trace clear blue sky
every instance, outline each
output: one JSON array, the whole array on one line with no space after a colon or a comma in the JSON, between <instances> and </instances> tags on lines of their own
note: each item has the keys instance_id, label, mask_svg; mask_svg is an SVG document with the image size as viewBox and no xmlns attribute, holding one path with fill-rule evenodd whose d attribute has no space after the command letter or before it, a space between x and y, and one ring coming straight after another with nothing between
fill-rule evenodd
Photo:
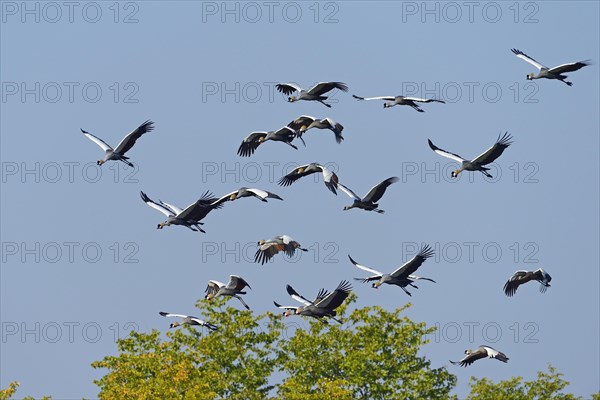
<instances>
[{"instance_id":1,"label":"clear blue sky","mask_svg":"<svg viewBox=\"0 0 600 400\"><path fill-rule=\"evenodd\" d=\"M379 304L391 310L411 300L410 318L443 328L422 351L437 366L447 365L459 378L456 394L466 396L469 375L499 380L518 375L531 379L551 362L572 382L571 391L586 396L599 389L599 95L599 2L476 3L472 10L461 4L398 2L275 3L272 9L262 3L228 3L229 14L219 2L159 2L76 4L72 9L35 3L2 2L1 55L2 264L1 273L1 386L20 380L19 394L63 398L96 397L98 388L92 382L106 372L92 370L90 363L116 351L115 336L125 336L132 325L138 331L167 330L168 322L157 311L191 313L208 279L226 280L229 274L241 274L253 287L245 299L256 312L273 311L272 301L289 301L284 287L288 282L307 296L362 274L347 261L347 255L381 270L392 270L413 255L414 243L430 243L438 254L418 271L438 283L422 282L410 298L394 286L376 290L353 281L359 306ZM141 202L139 192L185 207L207 189L220 196L244 185L272 191L286 199L265 204L248 198L228 205L205 218L206 235L178 227L155 230L164 217ZM341 210L350 200L342 193L332 196L319 180L305 179L285 189L276 184L287 164L313 162L332 163L343 182L362 195L377 182L393 175L401 177L380 202L385 214ZM253 131L277 129L301 114L332 118L345 125L343 145L336 144L330 131L310 131L305 136L308 145L296 151L282 144L268 143L247 160L235 155L242 138ZM497 162L494 182L486 182L480 174L465 173L457 183L447 177L455 164L434 154L427 145L428 137L441 147L470 158L482 153L506 130L515 140ZM147 118L156 122L156 130L142 138L129 154L139 168L133 175L123 166L112 163L96 168L102 151L78 131L85 128L113 145ZM333 108L306 102L290 104L272 88L275 82L296 82L304 86L331 80L347 82L351 93L336 93ZM312 250L293 263L280 257L265 267L252 263L253 242L286 233ZM587 59L597 63L571 74L572 88L556 81L526 81L533 67L511 54L516 47L549 66ZM553 276L552 287L542 295L534 283L520 288L514 299L503 296L502 285L515 270L542 266ZM350 95L374 96L407 94L443 98L448 104L424 104L424 114L403 106L384 110L380 102L356 102ZM487 361L463 369L450 365L465 349L487 343L509 355L509 364ZM305 326L305 319L289 320Z\"/></svg>"}]
</instances>

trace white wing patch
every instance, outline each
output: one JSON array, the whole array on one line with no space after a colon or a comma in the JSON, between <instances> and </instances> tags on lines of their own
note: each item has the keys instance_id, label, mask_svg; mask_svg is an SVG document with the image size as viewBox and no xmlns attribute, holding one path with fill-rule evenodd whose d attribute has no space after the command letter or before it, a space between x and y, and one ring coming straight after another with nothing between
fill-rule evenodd
<instances>
[{"instance_id":1,"label":"white wing patch","mask_svg":"<svg viewBox=\"0 0 600 400\"><path fill-rule=\"evenodd\" d=\"M85 131L82 131L87 138L91 140L99 146L105 151L111 151L114 149L113 148L101 139Z\"/></svg>"}]
</instances>

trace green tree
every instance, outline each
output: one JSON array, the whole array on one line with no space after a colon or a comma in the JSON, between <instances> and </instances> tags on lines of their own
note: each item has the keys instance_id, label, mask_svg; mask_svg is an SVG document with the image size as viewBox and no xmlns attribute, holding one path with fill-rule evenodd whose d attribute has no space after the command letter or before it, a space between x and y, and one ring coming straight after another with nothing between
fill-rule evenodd
<instances>
[{"instance_id":1,"label":"green tree","mask_svg":"<svg viewBox=\"0 0 600 400\"><path fill-rule=\"evenodd\" d=\"M272 388L268 381L276 366L275 348L281 327L280 319L264 315L255 316L249 311L240 311L231 307L223 308L225 299L214 300L216 308L202 301L197 304L207 320L219 326L217 331L211 332L188 326L168 332L166 341L161 340L159 331L155 330L149 333L133 333L118 342L119 355L107 357L91 365L95 368L107 368L110 372L95 382L101 389L99 397L103 399L138 399L149 398L208 399L225 397L235 399L264 399Z\"/></svg>"},{"instance_id":2,"label":"green tree","mask_svg":"<svg viewBox=\"0 0 600 400\"><path fill-rule=\"evenodd\" d=\"M581 398L573 395L564 393L563 390L569 385L568 381L562 379L563 374L559 373L553 365L548 365L548 372L538 371L537 375L537 379L530 381L524 381L522 377L513 377L507 380L496 383L486 378L478 379L472 376L470 383L471 390L468 399L487 400L501 400L505 399L518 400L572 400Z\"/></svg>"},{"instance_id":3,"label":"green tree","mask_svg":"<svg viewBox=\"0 0 600 400\"><path fill-rule=\"evenodd\" d=\"M355 309L345 320L344 325L326 325L317 321L312 323L309 331L297 330L293 336L281 344L282 354L280 362L287 377L278 388L278 393L281 397L290 399L311 397L318 398L330 397L334 390L338 398L388 399L397 398L443 399L451 397L450 392L456 383L456 377L448 372L445 367L433 369L427 359L418 355L420 348L429 341L424 337L433 332L435 328L426 328L425 323L416 323L401 314L411 304L389 312L378 306ZM352 295L338 311L343 313L347 305L354 301L356 295Z\"/></svg>"},{"instance_id":4,"label":"green tree","mask_svg":"<svg viewBox=\"0 0 600 400\"><path fill-rule=\"evenodd\" d=\"M9 383L8 387L5 389L0 390L0 400L7 400L11 398L13 398L12 397L16 391L19 385L19 382L15 381Z\"/></svg>"},{"instance_id":5,"label":"green tree","mask_svg":"<svg viewBox=\"0 0 600 400\"><path fill-rule=\"evenodd\" d=\"M372 399L385 398L453 398L450 393L457 379L444 368L433 369L426 358L418 356L419 349L428 341L424 337L434 331L421 323L416 323L401 314L409 305L390 313L379 307L369 307L355 310L348 317L344 316L347 305L356 299L352 294L343 306L338 309L340 317L346 322L342 325L310 320L308 330L297 329L289 338L283 334L285 327L282 317L269 312L259 315L224 306L225 300L215 300L212 305L202 300L197 303L201 317L219 326L218 332L208 332L191 326L168 332L166 340L162 340L158 330L147 333L133 333L118 342L119 353L92 364L94 368L106 368L109 372L95 383L100 387L99 398L104 399L135 399L146 398L211 399L215 398L262 399L272 396L289 399L323 398L350 399L359 397Z\"/></svg>"},{"instance_id":6,"label":"green tree","mask_svg":"<svg viewBox=\"0 0 600 400\"><path fill-rule=\"evenodd\" d=\"M9 383L8 387L5 389L0 389L0 400L7 400L12 399L14 394L16 393L17 389L20 385L19 381L14 381ZM45 396L41 399L44 400L51 400L51 397ZM25 400L34 400L33 397L26 397L22 399Z\"/></svg>"}]
</instances>

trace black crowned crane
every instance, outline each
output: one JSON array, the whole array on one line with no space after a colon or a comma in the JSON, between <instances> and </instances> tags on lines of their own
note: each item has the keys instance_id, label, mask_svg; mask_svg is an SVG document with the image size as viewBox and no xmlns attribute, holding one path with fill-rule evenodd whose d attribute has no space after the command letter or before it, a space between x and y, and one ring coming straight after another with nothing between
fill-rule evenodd
<instances>
[{"instance_id":1,"label":"black crowned crane","mask_svg":"<svg viewBox=\"0 0 600 400\"><path fill-rule=\"evenodd\" d=\"M372 268L360 264L353 260L349 254L348 256L352 264L363 270L373 274L366 278L356 278L354 279L364 283L369 282L373 282L372 287L376 289L383 284L395 285L400 287L407 294L411 297L411 293L406 290L407 286L418 288L413 282L417 280L427 280L435 283L435 281L429 278L420 277L412 274L429 258L435 254L433 250L430 246L426 245L421 248L419 253L410 260L390 274L380 272Z\"/></svg>"},{"instance_id":2,"label":"black crowned crane","mask_svg":"<svg viewBox=\"0 0 600 400\"><path fill-rule=\"evenodd\" d=\"M286 95L290 95L295 92L299 92L298 96L288 96L288 102L295 102L300 100L313 101L317 101L328 107L332 106L323 101L328 99L328 97L323 95L331 90L336 89L346 92L348 91L348 87L345 83L339 82L319 82L308 91L293 83L281 83L276 85L277 90Z\"/></svg>"},{"instance_id":3,"label":"black crowned crane","mask_svg":"<svg viewBox=\"0 0 600 400\"><path fill-rule=\"evenodd\" d=\"M129 157L125 156L125 153L131 149L139 138L144 134L153 130L154 128L152 121L148 120L123 138L116 148L113 148L101 139L90 133L82 129L80 129L83 134L99 146L105 151L105 155L103 159L97 161L97 165L101 165L110 160L121 161L131 167L135 166L129 161Z\"/></svg>"},{"instance_id":4,"label":"black crowned crane","mask_svg":"<svg viewBox=\"0 0 600 400\"><path fill-rule=\"evenodd\" d=\"M205 233L205 231L201 229L199 225L202 225L201 221L211 210L221 208L223 204L214 204L218 199L209 192L205 192L200 199L189 205L186 209L181 209L176 206L161 201L158 203L149 198L142 190L140 193L142 199L147 205L164 214L167 216L167 221L158 224L157 229L161 229L166 226L175 225L185 226L193 231L199 231Z\"/></svg>"},{"instance_id":5,"label":"black crowned crane","mask_svg":"<svg viewBox=\"0 0 600 400\"><path fill-rule=\"evenodd\" d=\"M297 146L291 143L296 137L296 132L292 129L286 126L276 131L257 131L253 132L245 138L239 147L237 154L243 157L250 157L260 145L270 140L284 143L297 150Z\"/></svg>"},{"instance_id":6,"label":"black crowned crane","mask_svg":"<svg viewBox=\"0 0 600 400\"><path fill-rule=\"evenodd\" d=\"M405 96L390 96L368 97L367 98L354 95L352 96L359 101L380 100L386 101L383 105L384 108L389 108L393 107L397 105L404 105L409 106L419 112L424 112L417 103L428 103L435 102L445 104L444 100L431 99L427 99Z\"/></svg>"},{"instance_id":7,"label":"black crowned crane","mask_svg":"<svg viewBox=\"0 0 600 400\"><path fill-rule=\"evenodd\" d=\"M533 280L537 281L541 284L539 289L542 294L546 292L547 288L551 286L549 282L552 280L551 276L545 271L541 267L535 271L531 271L521 270L516 271L506 283L503 289L506 295L510 297L515 294L519 286Z\"/></svg>"},{"instance_id":8,"label":"black crowned crane","mask_svg":"<svg viewBox=\"0 0 600 400\"><path fill-rule=\"evenodd\" d=\"M260 240L258 243L258 249L255 254L255 262L259 262L263 265L271 259L272 257L280 252L284 252L290 257L292 257L297 249L306 252L309 250L301 247L300 243L296 241L287 235L282 235L269 240Z\"/></svg>"},{"instance_id":9,"label":"black crowned crane","mask_svg":"<svg viewBox=\"0 0 600 400\"><path fill-rule=\"evenodd\" d=\"M374 211L378 213L383 214L385 211L378 208L378 202L384 194L387 188L392 184L398 182L399 178L397 177L390 177L371 188L367 194L362 198L357 195L350 189L338 182L338 188L341 190L354 200L353 204L351 205L344 206L343 210L349 210L353 208L357 208L369 211Z\"/></svg>"},{"instance_id":10,"label":"black crowned crane","mask_svg":"<svg viewBox=\"0 0 600 400\"><path fill-rule=\"evenodd\" d=\"M324 166L317 163L312 163L300 166L291 171L279 180L278 184L282 186L289 186L302 177L317 173L322 173L324 184L330 191L337 195L336 189L338 185L338 176Z\"/></svg>"},{"instance_id":11,"label":"black crowned crane","mask_svg":"<svg viewBox=\"0 0 600 400\"><path fill-rule=\"evenodd\" d=\"M302 136L305 132L312 128L321 129L328 129L333 132L337 143L341 143L343 139L342 132L344 128L341 124L336 122L330 118L318 119L314 117L306 115L303 115L286 125L295 130L298 138L305 144L304 140Z\"/></svg>"},{"instance_id":12,"label":"black crowned crane","mask_svg":"<svg viewBox=\"0 0 600 400\"><path fill-rule=\"evenodd\" d=\"M531 73L527 74L527 80L540 79L542 78L559 80L572 87L572 82L566 81L567 76L562 74L569 72L574 72L586 66L592 65L590 60L588 60L564 64L551 68L546 67L521 51L517 49L511 49L512 52L519 58L536 67L539 71L537 75Z\"/></svg>"},{"instance_id":13,"label":"black crowned crane","mask_svg":"<svg viewBox=\"0 0 600 400\"><path fill-rule=\"evenodd\" d=\"M192 326L195 325L199 326L206 327L210 330L214 331L218 329L217 326L193 316L189 316L181 314L176 314L164 312L159 312L160 315L166 317L177 317L182 318L182 322L174 322L170 324L170 328L175 328L179 326L188 325Z\"/></svg>"},{"instance_id":14,"label":"black crowned crane","mask_svg":"<svg viewBox=\"0 0 600 400\"><path fill-rule=\"evenodd\" d=\"M242 303L245 308L249 310L250 308L240 296L246 294L246 292L242 290L246 287L251 288L249 284L241 277L234 275L230 275L229 283L225 284L215 280L209 280L205 292L206 292L205 299L209 301L219 296L232 297L237 298Z\"/></svg>"},{"instance_id":15,"label":"black crowned crane","mask_svg":"<svg viewBox=\"0 0 600 400\"><path fill-rule=\"evenodd\" d=\"M335 309L339 307L348 296L352 289L351 285L346 281L342 281L334 291L330 293L324 289L320 289L314 301L309 300L299 294L289 285L286 286L287 293L295 300L303 304L302 306L283 306L274 301L275 306L285 310L283 316L296 315L301 315L315 318L326 324L325 318L330 318L341 324L342 322L334 317L337 315Z\"/></svg>"},{"instance_id":16,"label":"black crowned crane","mask_svg":"<svg viewBox=\"0 0 600 400\"><path fill-rule=\"evenodd\" d=\"M472 160L465 159L458 155L439 148L436 146L428 139L429 146L435 153L458 162L462 165L459 169L452 171L451 176L456 177L463 171L479 171L489 178L493 176L487 172L490 169L484 166L495 161L504 151L508 147L512 144L512 136L506 132L501 136L499 135L495 144L483 153Z\"/></svg>"},{"instance_id":17,"label":"black crowned crane","mask_svg":"<svg viewBox=\"0 0 600 400\"><path fill-rule=\"evenodd\" d=\"M453 364L465 367L469 365L480 359L487 358L493 358L506 363L509 359L505 354L494 349L488 346L481 345L474 351L470 349L465 350L465 357L458 361L449 361Z\"/></svg>"}]
</instances>

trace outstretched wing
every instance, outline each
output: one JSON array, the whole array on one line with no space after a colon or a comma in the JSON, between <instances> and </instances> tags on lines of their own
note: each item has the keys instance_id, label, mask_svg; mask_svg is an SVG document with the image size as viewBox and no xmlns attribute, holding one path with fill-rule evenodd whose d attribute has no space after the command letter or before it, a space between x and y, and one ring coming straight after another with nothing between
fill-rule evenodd
<instances>
[{"instance_id":1,"label":"outstretched wing","mask_svg":"<svg viewBox=\"0 0 600 400\"><path fill-rule=\"evenodd\" d=\"M364 101L373 100L395 101L395 96L389 96L369 97L361 97L356 95L352 95L352 97L358 100L366 100Z\"/></svg>"},{"instance_id":2,"label":"outstretched wing","mask_svg":"<svg viewBox=\"0 0 600 400\"><path fill-rule=\"evenodd\" d=\"M240 276L234 275L230 275L230 279L226 287L228 289L233 289L237 291L238 291L242 290L245 286L251 289L250 285L242 278Z\"/></svg>"},{"instance_id":3,"label":"outstretched wing","mask_svg":"<svg viewBox=\"0 0 600 400\"><path fill-rule=\"evenodd\" d=\"M261 200L266 201L267 198L271 198L280 200L284 200L281 197L274 193L259 189L253 188L246 188L247 191L252 193Z\"/></svg>"},{"instance_id":4,"label":"outstretched wing","mask_svg":"<svg viewBox=\"0 0 600 400\"><path fill-rule=\"evenodd\" d=\"M512 52L519 58L524 60L534 66L540 70L542 69L546 69L548 68L538 62L521 51L517 49L511 49Z\"/></svg>"},{"instance_id":5,"label":"outstretched wing","mask_svg":"<svg viewBox=\"0 0 600 400\"><path fill-rule=\"evenodd\" d=\"M293 141L294 138L296 138L296 131L288 126L284 126L279 129L273 132L273 136L282 139L282 141L289 142Z\"/></svg>"},{"instance_id":6,"label":"outstretched wing","mask_svg":"<svg viewBox=\"0 0 600 400\"><path fill-rule=\"evenodd\" d=\"M295 131L299 130L303 127L307 128L310 124L316 120L314 117L306 115L302 115L289 123L287 126Z\"/></svg>"},{"instance_id":7,"label":"outstretched wing","mask_svg":"<svg viewBox=\"0 0 600 400\"><path fill-rule=\"evenodd\" d=\"M527 282L523 279L528 275L528 271L520 270L514 273L508 281L504 284L503 290L506 295L510 297L514 295L520 285Z\"/></svg>"},{"instance_id":8,"label":"outstretched wing","mask_svg":"<svg viewBox=\"0 0 600 400\"><path fill-rule=\"evenodd\" d=\"M205 290L205 293L210 294L216 294L221 287L225 286L225 284L221 282L214 280L209 280L207 286Z\"/></svg>"},{"instance_id":9,"label":"outstretched wing","mask_svg":"<svg viewBox=\"0 0 600 400\"><path fill-rule=\"evenodd\" d=\"M296 168L291 171L286 175L279 180L278 184L282 186L289 186L300 178L320 171L318 168L309 168L312 164L306 164L308 165L303 165Z\"/></svg>"},{"instance_id":10,"label":"outstretched wing","mask_svg":"<svg viewBox=\"0 0 600 400\"><path fill-rule=\"evenodd\" d=\"M237 154L243 157L248 157L253 154L258 147L262 143L258 140L261 138L265 138L269 132L259 131L253 132L244 139L238 149Z\"/></svg>"},{"instance_id":11,"label":"outstretched wing","mask_svg":"<svg viewBox=\"0 0 600 400\"><path fill-rule=\"evenodd\" d=\"M349 254L348 257L349 258L351 263L360 269L361 269L370 273L374 274L375 276L368 278L374 278L379 279L383 274L383 273L374 269L360 264L353 260Z\"/></svg>"},{"instance_id":12,"label":"outstretched wing","mask_svg":"<svg viewBox=\"0 0 600 400\"><path fill-rule=\"evenodd\" d=\"M168 217L176 215L170 210L170 209L163 205L155 202L151 199L142 191L140 191L140 195L143 201L149 206L162 213Z\"/></svg>"},{"instance_id":13,"label":"outstretched wing","mask_svg":"<svg viewBox=\"0 0 600 400\"><path fill-rule=\"evenodd\" d=\"M144 134L153 130L154 128L153 121L147 120L132 132L125 136L115 149L116 153L123 155L132 148L136 141Z\"/></svg>"},{"instance_id":14,"label":"outstretched wing","mask_svg":"<svg viewBox=\"0 0 600 400\"><path fill-rule=\"evenodd\" d=\"M113 150L111 146L109 145L101 139L94 135L82 129L80 129L83 134L89 139L91 140L99 146L105 151Z\"/></svg>"},{"instance_id":15,"label":"outstretched wing","mask_svg":"<svg viewBox=\"0 0 600 400\"><path fill-rule=\"evenodd\" d=\"M387 188L392 184L399 181L399 177L391 177L387 179L371 188L369 192L365 196L363 200L369 202L376 203L384 194Z\"/></svg>"},{"instance_id":16,"label":"outstretched wing","mask_svg":"<svg viewBox=\"0 0 600 400\"><path fill-rule=\"evenodd\" d=\"M210 191L206 191L201 198L184 209L181 213L176 216L179 218L188 221L199 221L203 219L211 210L221 208L224 204L214 204L219 198L214 197Z\"/></svg>"},{"instance_id":17,"label":"outstretched wing","mask_svg":"<svg viewBox=\"0 0 600 400\"><path fill-rule=\"evenodd\" d=\"M338 89L342 91L347 92L349 87L344 83L340 82L319 82L308 91L309 94L316 95L322 95L334 89Z\"/></svg>"},{"instance_id":18,"label":"outstretched wing","mask_svg":"<svg viewBox=\"0 0 600 400\"><path fill-rule=\"evenodd\" d=\"M512 142L512 136L506 132L501 138L500 134L496 143L482 154L475 158L472 162L481 165L486 165L495 161Z\"/></svg>"},{"instance_id":19,"label":"outstretched wing","mask_svg":"<svg viewBox=\"0 0 600 400\"><path fill-rule=\"evenodd\" d=\"M191 320L195 322L199 325L207 328L213 331L219 330L217 326L205 321L200 319L196 317L190 317L190 321Z\"/></svg>"},{"instance_id":20,"label":"outstretched wing","mask_svg":"<svg viewBox=\"0 0 600 400\"><path fill-rule=\"evenodd\" d=\"M439 148L432 143L430 139L428 139L428 142L431 149L438 154L444 157L451 159L460 163L467 161L467 160L458 155Z\"/></svg>"},{"instance_id":21,"label":"outstretched wing","mask_svg":"<svg viewBox=\"0 0 600 400\"><path fill-rule=\"evenodd\" d=\"M414 273L423 263L427 259L434 255L434 250L428 245L424 245L418 254L391 274L390 275L395 278L406 278L410 275Z\"/></svg>"},{"instance_id":22,"label":"outstretched wing","mask_svg":"<svg viewBox=\"0 0 600 400\"><path fill-rule=\"evenodd\" d=\"M316 306L321 308L325 308L329 310L333 310L340 306L343 302L348 296L352 289L352 287L348 281L342 281L335 290L314 304Z\"/></svg>"},{"instance_id":23,"label":"outstretched wing","mask_svg":"<svg viewBox=\"0 0 600 400\"><path fill-rule=\"evenodd\" d=\"M586 61L582 61L573 63L564 64L551 68L548 72L553 74L557 74L558 75L564 73L576 71L586 66L592 65L591 64L591 60L584 60Z\"/></svg>"},{"instance_id":24,"label":"outstretched wing","mask_svg":"<svg viewBox=\"0 0 600 400\"><path fill-rule=\"evenodd\" d=\"M473 363L477 360L488 357L486 350L482 348L478 348L478 349L470 354L467 355L457 362L453 361L449 361L453 364L465 367L472 364Z\"/></svg>"},{"instance_id":25,"label":"outstretched wing","mask_svg":"<svg viewBox=\"0 0 600 400\"><path fill-rule=\"evenodd\" d=\"M160 205L165 207L171 211L172 211L174 215L176 215L182 212L183 210L180 208L174 205L164 202L161 200L159 200Z\"/></svg>"},{"instance_id":26,"label":"outstretched wing","mask_svg":"<svg viewBox=\"0 0 600 400\"><path fill-rule=\"evenodd\" d=\"M291 297L295 300L307 306L314 304L309 300L302 296L298 293L288 284L287 286L286 284L286 290Z\"/></svg>"},{"instance_id":27,"label":"outstretched wing","mask_svg":"<svg viewBox=\"0 0 600 400\"><path fill-rule=\"evenodd\" d=\"M290 310L297 310L298 308L299 307L293 306L285 306L281 305L278 303L274 301L273 300L274 305L279 308L281 309Z\"/></svg>"},{"instance_id":28,"label":"outstretched wing","mask_svg":"<svg viewBox=\"0 0 600 400\"><path fill-rule=\"evenodd\" d=\"M488 346L483 346L479 347L482 348L486 351L488 358L493 358L506 363L509 359L505 354L492 348Z\"/></svg>"},{"instance_id":29,"label":"outstretched wing","mask_svg":"<svg viewBox=\"0 0 600 400\"><path fill-rule=\"evenodd\" d=\"M293 83L281 83L276 85L276 89L280 92L284 93L285 95L289 95L295 92L299 92L303 89L301 87Z\"/></svg>"},{"instance_id":30,"label":"outstretched wing","mask_svg":"<svg viewBox=\"0 0 600 400\"><path fill-rule=\"evenodd\" d=\"M176 317L185 318L189 317L187 315L179 314L170 313L164 312L159 312L160 315L166 317Z\"/></svg>"},{"instance_id":31,"label":"outstretched wing","mask_svg":"<svg viewBox=\"0 0 600 400\"><path fill-rule=\"evenodd\" d=\"M221 197L214 201L211 205L214 206L223 205L221 204L225 202L231 200L231 196L239 192L236 190Z\"/></svg>"},{"instance_id":32,"label":"outstretched wing","mask_svg":"<svg viewBox=\"0 0 600 400\"><path fill-rule=\"evenodd\" d=\"M268 241L261 245L260 245L258 249L255 254L255 262L259 262L263 265L271 259L275 255L281 251L284 251L286 246L282 243L272 241Z\"/></svg>"},{"instance_id":33,"label":"outstretched wing","mask_svg":"<svg viewBox=\"0 0 600 400\"><path fill-rule=\"evenodd\" d=\"M404 97L405 100L407 100L415 102L420 102L425 103L436 102L440 103L445 104L445 101L441 100L433 99L427 99L411 97Z\"/></svg>"},{"instance_id":34,"label":"outstretched wing","mask_svg":"<svg viewBox=\"0 0 600 400\"><path fill-rule=\"evenodd\" d=\"M350 189L344 185L338 182L337 187L345 193L350 197L356 200L360 201L362 199L357 195Z\"/></svg>"}]
</instances>

